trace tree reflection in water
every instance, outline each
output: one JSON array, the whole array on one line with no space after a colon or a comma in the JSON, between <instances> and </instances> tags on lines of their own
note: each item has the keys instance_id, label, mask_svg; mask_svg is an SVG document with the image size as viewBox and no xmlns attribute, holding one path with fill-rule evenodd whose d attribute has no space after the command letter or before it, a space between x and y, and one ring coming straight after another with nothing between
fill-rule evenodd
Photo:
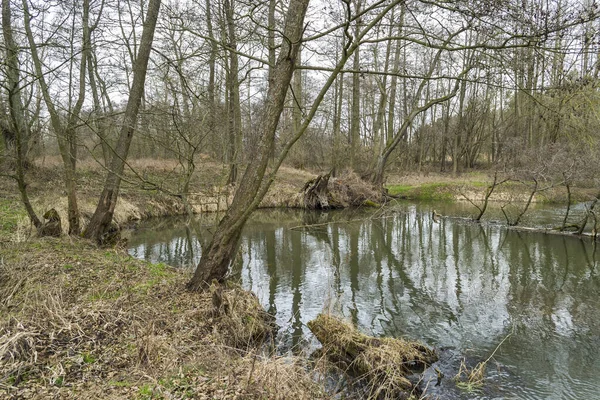
<instances>
[{"instance_id":1,"label":"tree reflection in water","mask_svg":"<svg viewBox=\"0 0 600 400\"><path fill-rule=\"evenodd\" d=\"M488 378L499 384L499 393L532 398L590 398L596 396L596 377L600 375L600 283L597 272L598 251L594 243L567 237L511 231L498 226L476 224L445 218L434 224L430 208L410 207L381 219L369 219L367 215L324 214L276 212L257 214L243 233L240 262L234 266L234 275L239 276L244 286L255 291L266 308L275 314L281 327L279 340L285 349L302 350L308 330L305 324L323 310L343 315L369 334L397 336L408 335L438 347L450 346L474 358L485 358L512 329L515 333L502 347L495 357L501 367L488 369ZM204 238L210 233L202 226L192 231L176 221L156 229L140 229L130 240L130 253L137 257L186 266L196 264L202 249L194 235ZM289 229L299 225L316 225L300 229Z\"/></svg>"}]
</instances>

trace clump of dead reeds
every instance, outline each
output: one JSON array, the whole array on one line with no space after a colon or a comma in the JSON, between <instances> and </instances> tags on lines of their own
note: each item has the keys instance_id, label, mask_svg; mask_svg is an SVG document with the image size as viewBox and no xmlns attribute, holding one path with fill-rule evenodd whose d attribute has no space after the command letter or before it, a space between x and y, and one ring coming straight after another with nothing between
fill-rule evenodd
<instances>
[{"instance_id":1,"label":"clump of dead reeds","mask_svg":"<svg viewBox=\"0 0 600 400\"><path fill-rule=\"evenodd\" d=\"M497 352L501 346L512 334L512 331L502 340L488 358L485 360L476 364L474 368L470 368L466 365L466 361L463 357L458 373L455 375L454 379L458 387L469 392L478 390L482 388L484 384L484 377L487 365Z\"/></svg>"},{"instance_id":2,"label":"clump of dead reeds","mask_svg":"<svg viewBox=\"0 0 600 400\"><path fill-rule=\"evenodd\" d=\"M323 350L328 357L343 368L351 372L366 385L368 397L373 399L386 398L398 398L407 397L416 387L407 379L407 375L411 373L416 369L422 369L437 359L435 352L420 343L399 338L374 338L358 332L354 327L337 318L321 313L316 319L309 322L308 326L323 346Z\"/></svg>"},{"instance_id":3,"label":"clump of dead reeds","mask_svg":"<svg viewBox=\"0 0 600 400\"><path fill-rule=\"evenodd\" d=\"M212 318L212 324L214 332L218 332L223 343L238 348L243 348L261 343L273 335L276 329L273 316L265 311L254 293L242 289L239 285L231 283L221 284L214 281L210 287L213 308L208 316Z\"/></svg>"}]
</instances>

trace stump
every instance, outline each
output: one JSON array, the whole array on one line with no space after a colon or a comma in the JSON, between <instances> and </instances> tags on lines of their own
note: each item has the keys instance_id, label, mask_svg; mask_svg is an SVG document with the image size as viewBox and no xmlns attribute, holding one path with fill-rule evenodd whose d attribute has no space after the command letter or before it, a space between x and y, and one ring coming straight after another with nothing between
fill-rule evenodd
<instances>
[{"instance_id":1,"label":"stump","mask_svg":"<svg viewBox=\"0 0 600 400\"><path fill-rule=\"evenodd\" d=\"M316 319L308 322L308 327L322 344L324 353L340 367L347 369L366 383L371 398L403 398L410 392L415 390L415 386L407 379L407 375L414 373L418 368L419 372L438 359L434 351L420 343L397 338L375 338L361 333L351 326L337 318L328 315L320 314Z\"/></svg>"},{"instance_id":2,"label":"stump","mask_svg":"<svg viewBox=\"0 0 600 400\"><path fill-rule=\"evenodd\" d=\"M373 186L368 182L361 180L359 176L352 172L345 172L341 175L337 177L331 178L331 172L312 179L305 184L302 190L304 197L304 207L308 209L330 209L365 206L378 206L384 199L381 190Z\"/></svg>"},{"instance_id":3,"label":"stump","mask_svg":"<svg viewBox=\"0 0 600 400\"><path fill-rule=\"evenodd\" d=\"M40 237L47 236L60 237L62 233L61 219L57 211L53 208L46 212L43 216L47 221L42 224L38 231Z\"/></svg>"}]
</instances>

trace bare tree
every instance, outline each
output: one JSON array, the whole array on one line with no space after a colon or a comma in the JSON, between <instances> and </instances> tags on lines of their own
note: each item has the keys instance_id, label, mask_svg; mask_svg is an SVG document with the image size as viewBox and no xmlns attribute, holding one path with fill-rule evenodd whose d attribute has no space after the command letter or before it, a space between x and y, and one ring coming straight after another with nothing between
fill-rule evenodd
<instances>
[{"instance_id":1,"label":"bare tree","mask_svg":"<svg viewBox=\"0 0 600 400\"><path fill-rule=\"evenodd\" d=\"M13 37L13 31L11 17L10 0L2 0L2 27L4 42L6 53L6 71L9 112L9 123L5 124L0 121L0 126L3 136L13 138L16 158L15 163L16 176L14 176L21 196L21 199L31 222L36 228L40 229L42 225L29 200L25 178L25 172L27 161L27 153L29 133L29 126L26 120L21 97L22 88L20 83L19 56L18 48Z\"/></svg>"},{"instance_id":2,"label":"bare tree","mask_svg":"<svg viewBox=\"0 0 600 400\"><path fill-rule=\"evenodd\" d=\"M205 283L214 279L221 280L225 278L231 261L236 251L243 226L256 205L252 207L255 202L256 195L262 184L269 158L274 145L276 129L284 106L286 94L296 65L296 56L300 48L304 22L309 0L291 0L285 20L284 38L272 75L261 119L262 124L258 154L252 158L245 171L232 203L226 214L221 221L192 278L188 285L188 289L197 290L202 288Z\"/></svg>"},{"instance_id":3,"label":"bare tree","mask_svg":"<svg viewBox=\"0 0 600 400\"><path fill-rule=\"evenodd\" d=\"M149 59L160 7L162 0L150 0L138 52L133 67L133 80L119 136L107 175L104 188L95 211L83 234L84 237L101 242L105 233L109 231L118 197L123 171L137 122L138 112L144 91L144 87Z\"/></svg>"}]
</instances>

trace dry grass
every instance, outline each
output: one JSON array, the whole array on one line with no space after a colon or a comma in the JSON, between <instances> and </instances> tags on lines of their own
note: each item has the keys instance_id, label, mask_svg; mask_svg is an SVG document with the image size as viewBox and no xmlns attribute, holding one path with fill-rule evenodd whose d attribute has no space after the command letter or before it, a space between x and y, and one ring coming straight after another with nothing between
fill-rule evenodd
<instances>
[{"instance_id":1,"label":"dry grass","mask_svg":"<svg viewBox=\"0 0 600 400\"><path fill-rule=\"evenodd\" d=\"M415 393L416 387L405 377L416 369L421 369L435 361L437 357L432 350L419 343L398 338L376 338L365 335L359 332L352 326L332 316L321 314L314 320L309 322L308 326L322 344L324 353L333 361L344 370L351 371L364 384L366 389L365 396L370 399L390 399L407 398Z\"/></svg>"},{"instance_id":2,"label":"dry grass","mask_svg":"<svg viewBox=\"0 0 600 400\"><path fill-rule=\"evenodd\" d=\"M471 368L467 367L465 359L463 358L458 372L455 376L454 379L458 387L468 392L477 391L483 387L484 383L484 377L487 365L493 358L501 346L512 334L512 331L500 342L488 358L484 361L478 363L475 367Z\"/></svg>"},{"instance_id":3,"label":"dry grass","mask_svg":"<svg viewBox=\"0 0 600 400\"><path fill-rule=\"evenodd\" d=\"M188 276L165 265L154 265L135 260L120 252L99 250L84 241L47 238L0 248L0 398L308 398L317 398L324 395L297 360L265 357L259 349L273 328L272 320L262 309L255 296L233 285L201 293L190 293L183 289ZM219 290L224 301L216 308L213 297L214 290Z\"/></svg>"},{"instance_id":4,"label":"dry grass","mask_svg":"<svg viewBox=\"0 0 600 400\"><path fill-rule=\"evenodd\" d=\"M378 203L382 202L382 195L381 191L374 187L370 183L363 181L356 173L349 171L345 171L339 176L330 180L328 187L331 199L330 203L338 205L340 207L361 206L367 202Z\"/></svg>"},{"instance_id":5,"label":"dry grass","mask_svg":"<svg viewBox=\"0 0 600 400\"><path fill-rule=\"evenodd\" d=\"M138 219L186 214L186 208L181 199L171 194L178 193L182 180L182 168L176 160L168 159L144 159L128 160L130 168L126 169L114 217L118 225L125 226ZM233 199L234 187L226 186L227 166L200 154L196 161L196 170L191 178L190 184L189 203L194 213L225 211ZM63 233L68 231L67 214L67 202L62 173L62 162L58 156L49 156L35 161L35 166L27 176L28 192L35 211L40 215L52 208L56 209L62 221ZM260 206L264 208L282 207L291 208L302 207L302 196L299 189L314 175L309 172L282 166L275 181ZM78 160L78 179L77 194L82 227L84 227L95 209L105 178L105 169L93 159ZM0 198L7 199L7 208L0 201L0 220L7 216L2 209L14 208L9 203L20 205L20 200L15 183L7 178L0 176ZM18 240L24 240L33 235L24 211L20 209L17 227L12 228L15 234L18 229ZM7 232L0 227L0 242L6 239L14 240L17 236L11 233L8 238L2 238Z\"/></svg>"}]
</instances>

